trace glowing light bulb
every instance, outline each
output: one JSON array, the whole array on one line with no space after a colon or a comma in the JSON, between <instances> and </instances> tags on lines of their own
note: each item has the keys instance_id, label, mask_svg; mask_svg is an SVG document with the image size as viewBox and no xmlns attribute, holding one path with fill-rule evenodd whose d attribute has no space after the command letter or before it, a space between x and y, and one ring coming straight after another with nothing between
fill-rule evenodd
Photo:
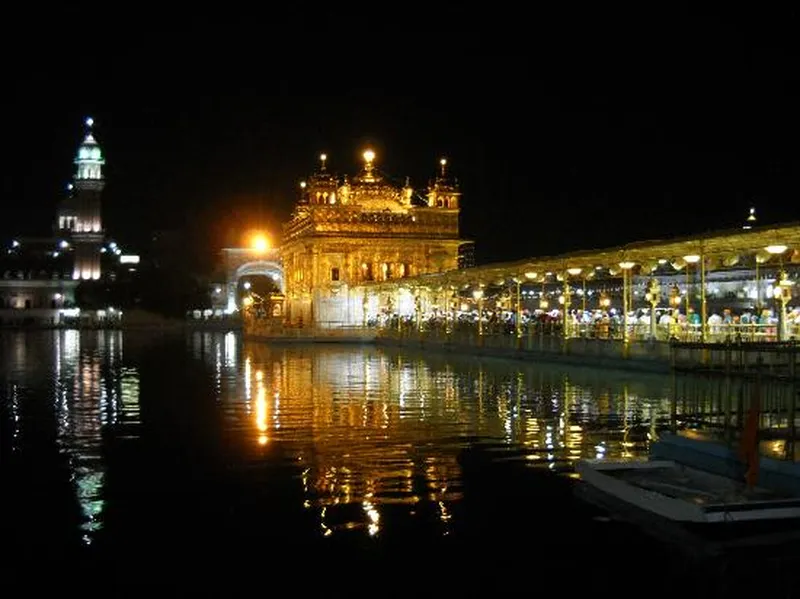
<instances>
[{"instance_id":1,"label":"glowing light bulb","mask_svg":"<svg viewBox=\"0 0 800 599\"><path fill-rule=\"evenodd\" d=\"M260 234L253 237L252 244L253 249L259 252L266 252L269 248L269 242L266 236Z\"/></svg>"},{"instance_id":2,"label":"glowing light bulb","mask_svg":"<svg viewBox=\"0 0 800 599\"><path fill-rule=\"evenodd\" d=\"M374 161L375 155L374 150L373 152L370 148L363 153L363 157L365 161L369 164L370 164Z\"/></svg>"}]
</instances>

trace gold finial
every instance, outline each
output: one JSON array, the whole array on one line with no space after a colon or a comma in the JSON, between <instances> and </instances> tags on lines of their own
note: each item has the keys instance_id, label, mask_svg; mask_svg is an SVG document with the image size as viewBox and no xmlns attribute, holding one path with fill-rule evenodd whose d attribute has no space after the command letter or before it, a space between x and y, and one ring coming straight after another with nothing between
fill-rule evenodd
<instances>
[{"instance_id":1,"label":"gold finial","mask_svg":"<svg viewBox=\"0 0 800 599\"><path fill-rule=\"evenodd\" d=\"M327 155L326 153L322 153L321 155L320 153L321 170L325 172L326 166Z\"/></svg>"},{"instance_id":2,"label":"gold finial","mask_svg":"<svg viewBox=\"0 0 800 599\"><path fill-rule=\"evenodd\" d=\"M441 175L443 179L446 175L446 171L447 159L443 157L443 158L440 159Z\"/></svg>"}]
</instances>

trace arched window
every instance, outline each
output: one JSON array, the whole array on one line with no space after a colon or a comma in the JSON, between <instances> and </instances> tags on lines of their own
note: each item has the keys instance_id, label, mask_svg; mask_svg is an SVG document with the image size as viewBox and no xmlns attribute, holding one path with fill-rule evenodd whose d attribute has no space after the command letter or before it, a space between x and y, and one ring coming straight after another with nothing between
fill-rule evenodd
<instances>
[{"instance_id":1,"label":"arched window","mask_svg":"<svg viewBox=\"0 0 800 599\"><path fill-rule=\"evenodd\" d=\"M361 268L361 276L362 280L367 281L373 281L373 276L371 264L366 263L362 263Z\"/></svg>"}]
</instances>

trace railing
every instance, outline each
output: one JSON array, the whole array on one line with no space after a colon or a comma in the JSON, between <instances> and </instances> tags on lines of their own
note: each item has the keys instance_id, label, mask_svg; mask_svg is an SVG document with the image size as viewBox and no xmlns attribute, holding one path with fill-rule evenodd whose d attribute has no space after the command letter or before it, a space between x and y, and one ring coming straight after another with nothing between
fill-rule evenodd
<instances>
[{"instance_id":1,"label":"railing","mask_svg":"<svg viewBox=\"0 0 800 599\"><path fill-rule=\"evenodd\" d=\"M672 365L675 370L691 370L730 375L753 375L793 379L798 378L797 364L799 360L800 346L798 342L744 342L733 343L703 343L693 342L672 344Z\"/></svg>"},{"instance_id":2,"label":"railing","mask_svg":"<svg viewBox=\"0 0 800 599\"><path fill-rule=\"evenodd\" d=\"M268 339L305 339L310 340L340 340L367 341L374 340L377 334L377 329L360 326L347 325L339 321L325 322L318 322L311 326L288 325L278 321L267 319L245 319L244 334L250 337Z\"/></svg>"}]
</instances>

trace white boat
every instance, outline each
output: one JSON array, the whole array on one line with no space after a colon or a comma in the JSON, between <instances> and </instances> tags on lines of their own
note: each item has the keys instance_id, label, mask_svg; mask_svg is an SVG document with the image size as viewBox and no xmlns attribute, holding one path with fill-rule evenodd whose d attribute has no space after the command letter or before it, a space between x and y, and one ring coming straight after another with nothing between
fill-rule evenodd
<instances>
[{"instance_id":1,"label":"white boat","mask_svg":"<svg viewBox=\"0 0 800 599\"><path fill-rule=\"evenodd\" d=\"M689 467L670 460L633 461L584 460L576 463L576 470L580 477L576 490L581 497L626 519L641 521L647 515L678 524L709 525L728 523L775 523L779 527L800 527L800 497L761 488L747 488L743 482Z\"/></svg>"}]
</instances>

